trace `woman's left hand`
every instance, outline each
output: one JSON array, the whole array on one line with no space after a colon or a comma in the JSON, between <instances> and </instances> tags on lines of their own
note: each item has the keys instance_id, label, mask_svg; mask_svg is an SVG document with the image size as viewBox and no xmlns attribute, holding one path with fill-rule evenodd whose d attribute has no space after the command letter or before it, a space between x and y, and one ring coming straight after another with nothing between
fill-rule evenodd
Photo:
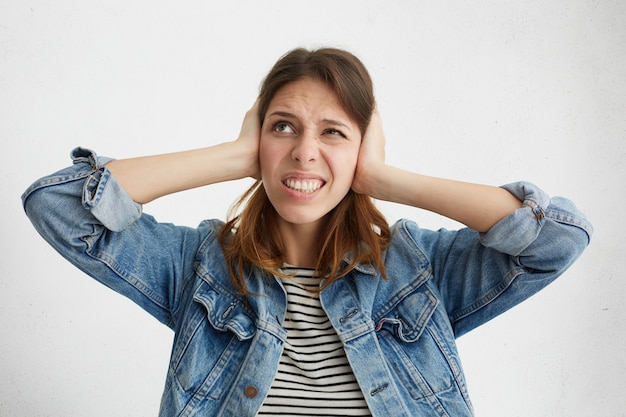
<instances>
[{"instance_id":1,"label":"woman's left hand","mask_svg":"<svg viewBox=\"0 0 626 417\"><path fill-rule=\"evenodd\" d=\"M382 121L378 110L375 108L372 114L371 120L365 133L362 138L355 174L352 185L352 189L357 193L364 194L377 198L377 184L380 184L380 180L384 178L386 165L385 162L385 139L382 127Z\"/></svg>"}]
</instances>

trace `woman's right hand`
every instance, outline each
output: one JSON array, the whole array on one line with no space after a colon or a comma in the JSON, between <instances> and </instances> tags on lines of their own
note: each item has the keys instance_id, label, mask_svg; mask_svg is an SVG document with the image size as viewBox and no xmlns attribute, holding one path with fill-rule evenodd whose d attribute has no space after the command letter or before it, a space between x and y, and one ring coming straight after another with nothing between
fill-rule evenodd
<instances>
[{"instance_id":1,"label":"woman's right hand","mask_svg":"<svg viewBox=\"0 0 626 417\"><path fill-rule=\"evenodd\" d=\"M261 129L261 124L258 111L258 99L251 108L247 111L243 120L238 139L233 143L241 147L241 154L245 156L242 161L242 178L251 177L256 179L260 179L260 174L259 157L258 153Z\"/></svg>"}]
</instances>

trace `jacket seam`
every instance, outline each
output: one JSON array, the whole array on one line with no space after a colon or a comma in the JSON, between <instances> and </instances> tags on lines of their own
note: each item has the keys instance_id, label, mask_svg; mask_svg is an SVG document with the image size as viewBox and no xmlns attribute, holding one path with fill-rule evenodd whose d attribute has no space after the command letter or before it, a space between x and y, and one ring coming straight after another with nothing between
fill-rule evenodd
<instances>
[{"instance_id":1,"label":"jacket seam","mask_svg":"<svg viewBox=\"0 0 626 417\"><path fill-rule=\"evenodd\" d=\"M525 272L520 268L514 268L507 273L501 282L471 304L459 310L454 314L450 314L450 320L453 326L459 321L473 314L479 310L485 307L500 296L506 289L510 287L517 277Z\"/></svg>"}]
</instances>

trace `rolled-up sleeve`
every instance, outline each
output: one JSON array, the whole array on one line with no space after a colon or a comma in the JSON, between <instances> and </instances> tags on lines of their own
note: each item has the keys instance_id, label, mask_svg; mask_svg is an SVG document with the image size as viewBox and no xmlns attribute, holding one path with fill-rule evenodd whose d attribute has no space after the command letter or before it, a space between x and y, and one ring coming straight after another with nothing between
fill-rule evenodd
<instances>
[{"instance_id":1,"label":"rolled-up sleeve","mask_svg":"<svg viewBox=\"0 0 626 417\"><path fill-rule=\"evenodd\" d=\"M81 206L97 219L103 226L112 231L120 231L127 227L139 218L142 212L141 205L133 201L131 197L126 193L105 165L113 159L99 156L91 150L79 147L72 150L71 155L73 165L54 174L41 178L30 186L22 195L22 202L27 213L35 213L39 210L49 208L51 201L45 202L30 198L33 193L44 188L66 184L73 189L69 184L74 182L81 181L75 185L83 187L80 194L81 200ZM39 214L45 217L45 211Z\"/></svg>"},{"instance_id":2,"label":"rolled-up sleeve","mask_svg":"<svg viewBox=\"0 0 626 417\"><path fill-rule=\"evenodd\" d=\"M142 213L142 206L132 200L130 196L126 193L108 169L105 166L95 165L94 170L89 176L83 188L82 200L83 206L87 209L108 229L112 231L120 231L126 228L140 217ZM73 152L85 152L85 150L79 148Z\"/></svg>"},{"instance_id":3,"label":"rolled-up sleeve","mask_svg":"<svg viewBox=\"0 0 626 417\"><path fill-rule=\"evenodd\" d=\"M71 153L73 165L38 180L27 189L21 197L27 215L40 235L65 258L81 270L114 290L131 299L162 322L171 326L172 314L177 306L184 279L192 274L193 263L202 238L208 231L158 222L151 216L142 212L142 207L133 201L105 166L111 159L98 157L94 152L83 148L76 148Z\"/></svg>"},{"instance_id":4,"label":"rolled-up sleeve","mask_svg":"<svg viewBox=\"0 0 626 417\"><path fill-rule=\"evenodd\" d=\"M515 256L519 255L532 243L537 239L547 221L553 220L559 223L575 226L585 232L587 238L585 242L580 242L582 247L587 246L593 233L593 228L586 218L570 200L559 197L551 198L542 190L530 182L515 182L502 187L519 199L524 205L493 226L487 233L481 234L481 242L483 246L496 249L500 252Z\"/></svg>"}]
</instances>

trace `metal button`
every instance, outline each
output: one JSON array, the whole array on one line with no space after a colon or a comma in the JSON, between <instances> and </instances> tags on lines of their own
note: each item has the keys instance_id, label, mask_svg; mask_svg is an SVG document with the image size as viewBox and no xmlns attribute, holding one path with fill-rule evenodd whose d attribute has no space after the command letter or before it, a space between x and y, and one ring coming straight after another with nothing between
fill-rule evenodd
<instances>
[{"instance_id":1,"label":"metal button","mask_svg":"<svg viewBox=\"0 0 626 417\"><path fill-rule=\"evenodd\" d=\"M257 396L258 392L258 390L255 386L249 385L250 386L246 386L244 390L245 395L249 398L253 398Z\"/></svg>"}]
</instances>

